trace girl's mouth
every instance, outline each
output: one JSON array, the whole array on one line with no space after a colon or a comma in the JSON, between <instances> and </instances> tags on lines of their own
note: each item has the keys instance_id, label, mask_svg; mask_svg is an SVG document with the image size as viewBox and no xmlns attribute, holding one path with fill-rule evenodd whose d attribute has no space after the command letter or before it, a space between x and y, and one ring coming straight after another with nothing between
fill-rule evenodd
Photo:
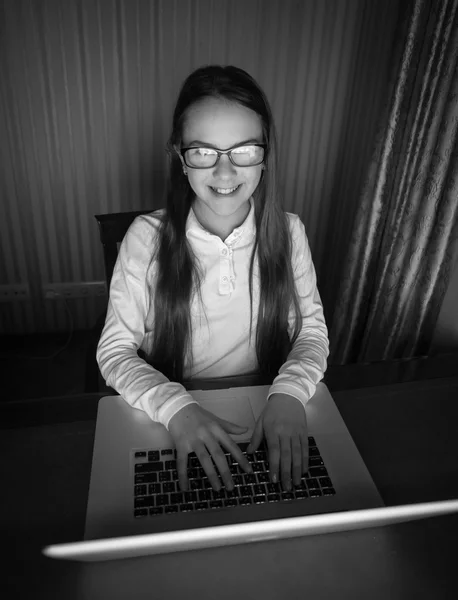
<instances>
[{"instance_id":1,"label":"girl's mouth","mask_svg":"<svg viewBox=\"0 0 458 600\"><path fill-rule=\"evenodd\" d=\"M242 184L240 184L234 188L226 188L228 189L220 188L214 188L211 186L209 186L215 196L221 197L225 196L226 197L231 197L235 195L238 191L240 188Z\"/></svg>"}]
</instances>

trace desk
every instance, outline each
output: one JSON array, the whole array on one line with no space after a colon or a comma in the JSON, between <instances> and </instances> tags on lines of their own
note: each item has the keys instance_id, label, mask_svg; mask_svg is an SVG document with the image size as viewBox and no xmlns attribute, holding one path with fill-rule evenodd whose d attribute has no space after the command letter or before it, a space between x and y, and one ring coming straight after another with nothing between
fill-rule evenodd
<instances>
[{"instance_id":1,"label":"desk","mask_svg":"<svg viewBox=\"0 0 458 600\"><path fill-rule=\"evenodd\" d=\"M97 406L101 393L0 404L1 428L1 465L3 486L1 528L4 574L0 590L1 598L93 598L182 598L185 585L188 598L237 599L247 598L284 599L306 598L309 593L315 598L455 598L458 590L457 516L442 517L388 527L391 543L387 549L375 548L371 556L366 552L368 539L380 540L380 530L373 529L221 548L194 552L135 559L134 568L146 568L151 586L146 590L133 580L130 595L117 595L116 580L128 566L128 562L88 564L48 559L41 555L41 548L47 544L80 540L83 536ZM384 500L387 505L458 498L457 458L458 454L458 376L398 384L331 392L353 438ZM89 582L98 589L83 596L82 590ZM386 562L387 568L382 570L375 560ZM209 576L209 560L216 561ZM321 567L315 563L322 556ZM171 574L172 556L175 567ZM239 384L247 385L246 378Z\"/></svg>"}]
</instances>

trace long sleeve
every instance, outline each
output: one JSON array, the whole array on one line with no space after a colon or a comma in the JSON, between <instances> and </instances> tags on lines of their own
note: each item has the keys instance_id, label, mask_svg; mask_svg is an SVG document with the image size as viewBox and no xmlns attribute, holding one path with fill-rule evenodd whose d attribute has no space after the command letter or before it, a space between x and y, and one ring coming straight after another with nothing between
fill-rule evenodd
<instances>
[{"instance_id":1,"label":"long sleeve","mask_svg":"<svg viewBox=\"0 0 458 600\"><path fill-rule=\"evenodd\" d=\"M197 403L181 384L173 382L138 356L137 351L142 344L145 334L145 323L152 300L149 296L145 276L151 256L151 237L154 232L148 222L141 217L137 217L128 230L120 247L111 282L106 320L97 348L96 357L101 373L107 384L118 392L132 407L145 411L152 420L161 423L167 428L170 420L179 410L192 403Z\"/></svg>"},{"instance_id":2,"label":"long sleeve","mask_svg":"<svg viewBox=\"0 0 458 600\"><path fill-rule=\"evenodd\" d=\"M293 249L292 258L296 287L298 292L302 316L302 328L285 362L280 369L269 390L268 397L276 393L288 394L298 399L304 406L315 393L318 382L322 379L327 367L327 358L329 354L329 345L328 332L325 322L322 303L317 287L316 275L304 226L300 219L297 215L293 230ZM290 310L290 327L293 327L294 312Z\"/></svg>"}]
</instances>

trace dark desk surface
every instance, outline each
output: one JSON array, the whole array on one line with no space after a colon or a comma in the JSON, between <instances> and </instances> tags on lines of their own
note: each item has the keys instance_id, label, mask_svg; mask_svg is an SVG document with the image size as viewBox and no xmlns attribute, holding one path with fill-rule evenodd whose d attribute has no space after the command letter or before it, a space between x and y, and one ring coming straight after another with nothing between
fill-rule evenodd
<instances>
[{"instance_id":1,"label":"dark desk surface","mask_svg":"<svg viewBox=\"0 0 458 600\"><path fill-rule=\"evenodd\" d=\"M86 564L48 559L40 554L46 544L81 540L83 535L98 399L105 394L88 395L26 401L0 405L2 486L1 525L4 572L9 576L1 578L0 595L4 598L110 598L125 597L178 598L179 585L188 585L189 598L305 598L307 592L322 591L318 598L366 597L377 598L456 598L458 587L457 516L443 517L389 527L391 544L382 555L382 541L375 529L238 546L227 563L229 548L212 549L211 560L220 559L219 567L213 567L209 582L207 555L204 551L123 561L107 563ZM455 429L458 418L458 376L342 391L330 391L359 450L386 504L393 504L458 498L458 436ZM117 595L116 576L130 576L125 569L147 568L148 577L153 577L152 589L142 591L140 584L133 586L131 596ZM179 566L180 578L170 577L171 556ZM375 565L381 560L390 562L388 574ZM93 587L88 596L82 593L81 580ZM372 554L366 552L369 539L378 540ZM316 563L321 552L323 556L321 572ZM227 388L235 385L232 379L223 383ZM212 588L216 576L219 580L218 589ZM250 587L251 578L255 577L256 589ZM249 385L244 377L238 385Z\"/></svg>"}]
</instances>

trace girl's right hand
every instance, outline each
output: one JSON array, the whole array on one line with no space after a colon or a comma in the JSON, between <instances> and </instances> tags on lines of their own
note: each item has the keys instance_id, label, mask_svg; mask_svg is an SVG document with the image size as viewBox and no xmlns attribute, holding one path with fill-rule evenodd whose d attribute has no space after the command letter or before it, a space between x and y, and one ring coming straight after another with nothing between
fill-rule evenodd
<instances>
[{"instance_id":1,"label":"girl's right hand","mask_svg":"<svg viewBox=\"0 0 458 600\"><path fill-rule=\"evenodd\" d=\"M220 444L230 452L240 466L248 473L252 473L251 465L243 454L240 448L227 433L242 434L249 428L240 426L220 418L195 403L188 405L181 409L170 419L168 429L174 441L177 452L177 469L181 491L188 491L188 481L187 474L188 456L189 452L195 452L214 490L219 491L220 484L216 470L212 462L212 458L218 469L226 488L231 491L234 487L230 470L225 456L221 448Z\"/></svg>"}]
</instances>

